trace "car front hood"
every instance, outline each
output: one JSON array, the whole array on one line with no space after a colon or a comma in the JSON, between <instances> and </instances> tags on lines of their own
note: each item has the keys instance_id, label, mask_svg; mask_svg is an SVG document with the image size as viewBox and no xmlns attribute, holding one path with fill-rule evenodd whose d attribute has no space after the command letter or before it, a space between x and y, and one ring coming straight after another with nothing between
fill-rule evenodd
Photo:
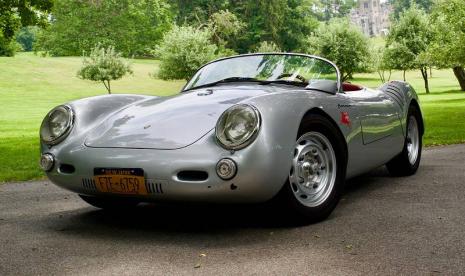
<instances>
[{"instance_id":1,"label":"car front hood","mask_svg":"<svg viewBox=\"0 0 465 276\"><path fill-rule=\"evenodd\" d=\"M257 86L255 90L249 86L237 86L230 87L224 86L207 89L200 89L186 93L182 93L172 97L165 97L155 98L133 104L126 107L109 116L104 122L89 132L84 143L87 147L109 148L162 149L166 150L183 148L196 142L214 128L219 117L229 107L252 97L259 96L277 89L276 87L263 87Z\"/></svg>"}]
</instances>

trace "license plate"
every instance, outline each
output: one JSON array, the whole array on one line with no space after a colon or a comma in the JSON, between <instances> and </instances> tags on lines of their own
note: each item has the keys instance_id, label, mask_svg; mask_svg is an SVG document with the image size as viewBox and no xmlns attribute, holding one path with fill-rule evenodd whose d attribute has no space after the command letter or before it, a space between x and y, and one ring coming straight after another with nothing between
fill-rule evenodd
<instances>
[{"instance_id":1,"label":"license plate","mask_svg":"<svg viewBox=\"0 0 465 276\"><path fill-rule=\"evenodd\" d=\"M128 169L116 168L94 168L94 178L96 185L97 190L104 193L124 194L129 195L148 195L145 185L144 171L139 168Z\"/></svg>"}]
</instances>

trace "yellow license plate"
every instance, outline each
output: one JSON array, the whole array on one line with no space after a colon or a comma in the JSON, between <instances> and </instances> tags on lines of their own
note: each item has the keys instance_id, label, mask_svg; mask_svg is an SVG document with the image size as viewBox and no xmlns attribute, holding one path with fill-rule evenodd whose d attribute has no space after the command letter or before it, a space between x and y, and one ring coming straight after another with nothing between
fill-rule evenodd
<instances>
[{"instance_id":1,"label":"yellow license plate","mask_svg":"<svg viewBox=\"0 0 465 276\"><path fill-rule=\"evenodd\" d=\"M94 178L97 190L104 193L122 194L131 195L148 195L146 188L145 183L144 173L142 169L131 169L109 168L94 168Z\"/></svg>"}]
</instances>

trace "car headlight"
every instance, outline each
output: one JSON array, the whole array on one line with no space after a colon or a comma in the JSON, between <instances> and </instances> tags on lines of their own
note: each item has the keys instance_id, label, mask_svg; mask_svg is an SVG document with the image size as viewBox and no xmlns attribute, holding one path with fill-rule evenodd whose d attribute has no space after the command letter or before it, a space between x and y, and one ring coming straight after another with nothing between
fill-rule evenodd
<instances>
[{"instance_id":1,"label":"car headlight","mask_svg":"<svg viewBox=\"0 0 465 276\"><path fill-rule=\"evenodd\" d=\"M74 121L74 115L72 109L68 106L58 106L50 111L46 116L43 121L41 126L40 133L41 140L45 143L49 145L53 145L57 144L67 137L73 125Z\"/></svg>"},{"instance_id":2,"label":"car headlight","mask_svg":"<svg viewBox=\"0 0 465 276\"><path fill-rule=\"evenodd\" d=\"M255 138L260 128L261 122L260 112L253 106L244 104L240 104L231 107L224 112L219 119L216 126L216 136L219 142L224 148L232 150L242 149L250 144Z\"/></svg>"}]
</instances>

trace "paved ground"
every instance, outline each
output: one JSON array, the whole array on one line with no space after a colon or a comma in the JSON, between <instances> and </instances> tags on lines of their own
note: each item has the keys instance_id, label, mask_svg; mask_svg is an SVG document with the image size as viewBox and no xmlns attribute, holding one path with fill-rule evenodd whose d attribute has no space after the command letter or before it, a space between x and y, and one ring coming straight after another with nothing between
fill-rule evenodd
<instances>
[{"instance_id":1,"label":"paved ground","mask_svg":"<svg viewBox=\"0 0 465 276\"><path fill-rule=\"evenodd\" d=\"M318 224L302 227L272 227L273 216L266 209L253 207L181 207L150 205L141 207L132 215L111 215L87 206L74 195L47 182L31 182L0 185L0 275L39 274L43 275L62 274L82 275L95 274L113 275L130 274L278 274L355 275L376 274L465 275L465 145L426 149L418 175L407 178L390 178L384 169L350 181L342 202L328 220Z\"/></svg>"}]
</instances>

